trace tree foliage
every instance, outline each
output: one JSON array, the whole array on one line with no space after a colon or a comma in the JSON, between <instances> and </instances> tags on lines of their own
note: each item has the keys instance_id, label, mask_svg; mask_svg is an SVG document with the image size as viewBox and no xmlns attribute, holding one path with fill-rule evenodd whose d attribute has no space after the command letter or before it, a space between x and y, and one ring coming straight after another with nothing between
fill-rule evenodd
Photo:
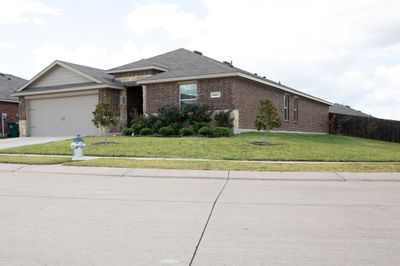
<instances>
[{"instance_id":1,"label":"tree foliage","mask_svg":"<svg viewBox=\"0 0 400 266\"><path fill-rule=\"evenodd\" d=\"M107 143L107 140L106 135L108 130L112 127L116 126L117 124L117 118L112 109L112 104L108 101L104 101L106 102L102 102L97 105L95 111L92 113L94 118L93 117L92 121L97 128L100 128L105 136L105 143Z\"/></svg>"},{"instance_id":2,"label":"tree foliage","mask_svg":"<svg viewBox=\"0 0 400 266\"><path fill-rule=\"evenodd\" d=\"M260 101L258 108L259 114L256 118L255 122L255 126L257 130L261 130L261 129L265 130L266 135L267 137L267 131L281 126L281 122L276 108L272 102L268 99L265 99Z\"/></svg>"}]
</instances>

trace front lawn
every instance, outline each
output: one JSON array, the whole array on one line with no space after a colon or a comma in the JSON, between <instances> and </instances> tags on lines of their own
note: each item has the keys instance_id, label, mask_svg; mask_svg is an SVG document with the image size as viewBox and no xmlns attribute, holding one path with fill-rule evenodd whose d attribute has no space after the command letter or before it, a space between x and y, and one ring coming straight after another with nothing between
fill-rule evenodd
<instances>
[{"instance_id":1,"label":"front lawn","mask_svg":"<svg viewBox=\"0 0 400 266\"><path fill-rule=\"evenodd\" d=\"M204 138L196 137L174 138L152 137L110 137L109 140L118 144L105 146L92 144L102 142L103 137L85 137L85 155L102 156L143 157L174 158L194 158L240 160L272 160L319 161L357 161L396 162L400 161L400 144L349 137L330 135L284 133L271 133L269 141L277 145L267 146L257 146L250 143L256 141L263 141L263 133L245 133L237 136L226 138ZM71 155L70 140L57 142L0 150L0 153L28 154Z\"/></svg>"}]
</instances>

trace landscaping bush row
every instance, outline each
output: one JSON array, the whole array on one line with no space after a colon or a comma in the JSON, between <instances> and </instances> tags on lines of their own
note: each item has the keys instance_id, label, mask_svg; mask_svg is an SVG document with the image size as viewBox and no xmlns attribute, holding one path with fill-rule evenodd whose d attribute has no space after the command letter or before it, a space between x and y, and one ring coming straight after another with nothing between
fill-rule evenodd
<instances>
[{"instance_id":1,"label":"landscaping bush row","mask_svg":"<svg viewBox=\"0 0 400 266\"><path fill-rule=\"evenodd\" d=\"M141 135L146 136L156 134L164 136L171 136L175 135L186 136L196 135L218 137L227 137L232 134L233 122L233 118L231 118L231 111L220 111L214 114L210 111L208 111L207 106L186 106L181 110L175 107L163 107L159 109L157 114L145 115L141 115L136 112L132 113L131 127L125 128L122 132L123 135Z\"/></svg>"},{"instance_id":2,"label":"landscaping bush row","mask_svg":"<svg viewBox=\"0 0 400 266\"><path fill-rule=\"evenodd\" d=\"M179 129L177 133L172 127L168 126L166 127L162 127L156 132L151 128L144 127L140 130L138 135L146 136L151 135L157 134L164 136L174 136L178 135L183 137L187 136L198 135L202 136L223 137L229 137L232 131L230 128L224 127L217 127L211 128L207 126L201 128L196 132L191 128L184 127ZM122 132L122 134L128 136L135 135L132 128L125 128Z\"/></svg>"}]
</instances>

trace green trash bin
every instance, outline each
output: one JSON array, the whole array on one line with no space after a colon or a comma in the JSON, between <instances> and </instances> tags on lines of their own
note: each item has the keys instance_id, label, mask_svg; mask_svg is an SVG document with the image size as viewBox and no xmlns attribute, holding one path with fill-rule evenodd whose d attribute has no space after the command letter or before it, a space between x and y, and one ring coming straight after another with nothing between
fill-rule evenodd
<instances>
[{"instance_id":1,"label":"green trash bin","mask_svg":"<svg viewBox=\"0 0 400 266\"><path fill-rule=\"evenodd\" d=\"M8 126L8 136L11 138L19 137L19 125L15 123L9 123Z\"/></svg>"}]
</instances>

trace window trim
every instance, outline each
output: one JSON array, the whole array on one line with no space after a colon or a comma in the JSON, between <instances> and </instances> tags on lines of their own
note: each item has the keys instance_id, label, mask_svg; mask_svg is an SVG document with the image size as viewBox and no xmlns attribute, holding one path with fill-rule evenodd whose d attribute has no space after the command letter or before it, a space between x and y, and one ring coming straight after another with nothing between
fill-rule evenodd
<instances>
[{"instance_id":1,"label":"window trim","mask_svg":"<svg viewBox=\"0 0 400 266\"><path fill-rule=\"evenodd\" d=\"M289 109L290 103L289 94L284 94L284 103L283 107L284 111L284 122L289 122L290 117L289 113Z\"/></svg>"},{"instance_id":2,"label":"window trim","mask_svg":"<svg viewBox=\"0 0 400 266\"><path fill-rule=\"evenodd\" d=\"M299 119L298 120L299 114L298 110L299 104L299 97L295 96L293 102L293 121L296 123L300 122L298 121Z\"/></svg>"},{"instance_id":3,"label":"window trim","mask_svg":"<svg viewBox=\"0 0 400 266\"><path fill-rule=\"evenodd\" d=\"M182 106L181 103L187 101L193 101L195 100L197 103L198 99L198 85L197 81L186 81L184 82L179 82L178 85L179 102L179 108L180 110ZM180 88L181 85L196 85L196 93L197 91L196 99L185 99L181 99L181 95Z\"/></svg>"}]
</instances>

